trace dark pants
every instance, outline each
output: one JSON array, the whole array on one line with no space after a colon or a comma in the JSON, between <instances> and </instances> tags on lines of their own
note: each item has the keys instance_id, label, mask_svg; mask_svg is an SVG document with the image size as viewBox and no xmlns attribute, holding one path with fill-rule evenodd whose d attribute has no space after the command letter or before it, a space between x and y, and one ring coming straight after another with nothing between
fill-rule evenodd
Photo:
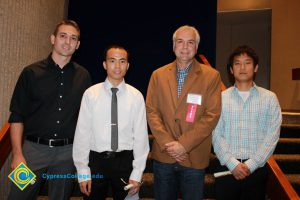
<instances>
[{"instance_id":1,"label":"dark pants","mask_svg":"<svg viewBox=\"0 0 300 200\"><path fill-rule=\"evenodd\" d=\"M46 145L33 143L25 140L23 147L23 154L27 163L27 167L36 175L36 180L34 184L29 184L22 192L13 182L11 185L11 190L8 199L11 200L15 200L19 199L26 200L33 200L37 198L40 188L42 183L47 180L47 175L59 175L73 174L74 176L75 171L75 167L73 163L72 154L72 145L68 145L59 147L50 147ZM48 180L49 185L48 192L48 196L50 200L69 200L72 193L75 181L70 178L54 178Z\"/></svg>"},{"instance_id":2,"label":"dark pants","mask_svg":"<svg viewBox=\"0 0 300 200\"><path fill-rule=\"evenodd\" d=\"M101 154L97 152L91 151L89 157L89 166L92 174L102 174L101 178L92 178L91 195L88 197L85 196L85 199L94 200L104 200L108 196L109 186L111 187L112 194L113 200L123 200L127 196L128 192L123 189L126 184L122 182L121 178L122 179L127 182L128 182L130 175L132 171L133 151L123 151L119 153L114 157L106 157Z\"/></svg>"},{"instance_id":3,"label":"dark pants","mask_svg":"<svg viewBox=\"0 0 300 200\"><path fill-rule=\"evenodd\" d=\"M216 190L216 199L219 200L265 200L266 198L266 188L268 172L266 166L259 168L243 180L236 180L233 175L229 175L221 177L216 178L215 184ZM223 167L223 171L229 170L227 168L227 167Z\"/></svg>"},{"instance_id":4,"label":"dark pants","mask_svg":"<svg viewBox=\"0 0 300 200\"><path fill-rule=\"evenodd\" d=\"M177 200L179 192L180 190L182 197L183 200L202 200L203 198L204 177L205 173L205 169L195 169L182 166L177 163L169 164L160 162L155 160L153 161L154 183L154 192L156 200Z\"/></svg>"}]
</instances>

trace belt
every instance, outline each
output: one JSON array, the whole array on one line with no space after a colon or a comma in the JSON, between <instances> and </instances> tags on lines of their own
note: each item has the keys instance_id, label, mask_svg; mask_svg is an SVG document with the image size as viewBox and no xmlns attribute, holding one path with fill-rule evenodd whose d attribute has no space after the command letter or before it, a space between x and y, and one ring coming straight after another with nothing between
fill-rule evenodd
<instances>
[{"instance_id":1,"label":"belt","mask_svg":"<svg viewBox=\"0 0 300 200\"><path fill-rule=\"evenodd\" d=\"M40 144L47 145L50 147L63 146L71 144L73 144L73 139L65 138L67 139L47 139L39 137L33 136L25 136L26 140L36 143Z\"/></svg>"},{"instance_id":2,"label":"belt","mask_svg":"<svg viewBox=\"0 0 300 200\"><path fill-rule=\"evenodd\" d=\"M246 162L248 159L249 158L245 159L241 159L237 158L238 161L242 163Z\"/></svg>"},{"instance_id":3,"label":"belt","mask_svg":"<svg viewBox=\"0 0 300 200\"><path fill-rule=\"evenodd\" d=\"M112 151L106 151L99 153L98 154L99 157L103 159L114 158L125 155L127 155L125 154L130 155L132 152L132 150L125 150L123 151L118 152Z\"/></svg>"}]
</instances>

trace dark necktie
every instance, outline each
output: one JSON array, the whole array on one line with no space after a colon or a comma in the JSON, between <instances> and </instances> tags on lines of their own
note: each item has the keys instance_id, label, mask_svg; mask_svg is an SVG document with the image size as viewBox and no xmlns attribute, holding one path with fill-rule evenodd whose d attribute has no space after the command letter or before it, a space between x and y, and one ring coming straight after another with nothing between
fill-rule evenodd
<instances>
[{"instance_id":1,"label":"dark necktie","mask_svg":"<svg viewBox=\"0 0 300 200\"><path fill-rule=\"evenodd\" d=\"M117 98L116 94L118 90L118 88L111 88L112 93L111 110L111 148L114 152L115 151L118 149L118 121L117 104Z\"/></svg>"}]
</instances>

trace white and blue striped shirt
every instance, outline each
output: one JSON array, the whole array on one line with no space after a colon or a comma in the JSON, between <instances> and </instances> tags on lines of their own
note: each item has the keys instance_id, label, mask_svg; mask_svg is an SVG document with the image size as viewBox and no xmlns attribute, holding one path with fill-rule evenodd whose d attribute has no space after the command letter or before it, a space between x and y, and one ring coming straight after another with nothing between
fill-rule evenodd
<instances>
[{"instance_id":1,"label":"white and blue striped shirt","mask_svg":"<svg viewBox=\"0 0 300 200\"><path fill-rule=\"evenodd\" d=\"M215 153L220 161L221 165L226 165L231 172L239 163L238 159L248 159L245 163L250 169L251 173L255 171L258 167L262 167L266 162L273 152L279 139L281 123L282 121L281 109L278 101L276 95L272 92L263 88L259 87L255 85L250 90L250 94L245 103L238 93L238 89L235 87L231 87L222 92L222 110L220 118L216 127L213 132L213 145Z\"/></svg>"}]
</instances>

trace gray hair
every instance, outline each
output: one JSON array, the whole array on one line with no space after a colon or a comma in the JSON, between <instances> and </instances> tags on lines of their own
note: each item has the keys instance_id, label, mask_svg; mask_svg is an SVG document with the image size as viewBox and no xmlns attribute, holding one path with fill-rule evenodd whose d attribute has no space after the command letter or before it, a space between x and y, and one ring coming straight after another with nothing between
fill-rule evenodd
<instances>
[{"instance_id":1,"label":"gray hair","mask_svg":"<svg viewBox=\"0 0 300 200\"><path fill-rule=\"evenodd\" d=\"M196 42L197 48L200 42L200 35L198 31L195 27L187 25L185 25L180 27L174 32L173 37L173 43L175 42L176 38L178 32L182 30L190 30L194 32L196 36Z\"/></svg>"}]
</instances>

